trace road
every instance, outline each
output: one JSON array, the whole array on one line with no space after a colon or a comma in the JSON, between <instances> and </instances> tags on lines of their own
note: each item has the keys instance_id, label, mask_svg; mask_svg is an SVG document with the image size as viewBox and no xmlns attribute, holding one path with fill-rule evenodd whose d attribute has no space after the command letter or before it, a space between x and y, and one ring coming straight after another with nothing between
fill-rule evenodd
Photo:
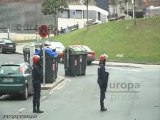
<instances>
[{"instance_id":1,"label":"road","mask_svg":"<svg viewBox=\"0 0 160 120\"><path fill-rule=\"evenodd\" d=\"M84 76L70 77L66 77L64 82L63 82L53 89L49 90L42 91L41 102L41 108L45 112L42 114L32 114L32 96L30 96L28 100L25 101L20 99L15 96L6 95L0 98L0 115L2 120L4 119L4 115L36 115L37 118L32 119L39 120L92 120L159 120L160 118L160 68L148 67L137 68L131 67L116 67L112 66L106 67L110 74L108 86L108 91L106 94L105 105L109 110L106 112L100 112L99 97L99 89L96 81L97 77L97 65L90 65L92 66L87 66L86 75ZM0 54L0 63L13 60L13 62L18 60L19 62L23 61L23 56L16 54ZM59 68L58 75L64 76L64 68L63 64L59 64ZM28 120L27 119L22 120Z\"/></svg>"}]
</instances>

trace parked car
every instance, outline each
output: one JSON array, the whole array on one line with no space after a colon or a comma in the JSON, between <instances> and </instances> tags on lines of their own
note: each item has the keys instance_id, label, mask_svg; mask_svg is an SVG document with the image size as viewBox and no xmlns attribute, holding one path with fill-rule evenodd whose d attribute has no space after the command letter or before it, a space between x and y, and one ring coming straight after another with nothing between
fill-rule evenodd
<instances>
[{"instance_id":1,"label":"parked car","mask_svg":"<svg viewBox=\"0 0 160 120\"><path fill-rule=\"evenodd\" d=\"M26 100L28 98L28 94L31 93L32 93L33 89L32 84L32 76L31 67L28 63L24 62L24 63L17 64L11 63L2 64L0 67L0 95L8 94L17 95L21 95L24 100Z\"/></svg>"},{"instance_id":2,"label":"parked car","mask_svg":"<svg viewBox=\"0 0 160 120\"><path fill-rule=\"evenodd\" d=\"M7 38L0 38L0 53L10 52L15 53L16 49L16 44L11 40Z\"/></svg>"},{"instance_id":3,"label":"parked car","mask_svg":"<svg viewBox=\"0 0 160 120\"><path fill-rule=\"evenodd\" d=\"M89 66L92 62L93 61L95 60L95 51L91 50L88 46L84 45L70 45L73 46L79 46L83 48L83 49L87 51L87 63Z\"/></svg>"},{"instance_id":4,"label":"parked car","mask_svg":"<svg viewBox=\"0 0 160 120\"><path fill-rule=\"evenodd\" d=\"M50 46L52 49L56 49L56 51L58 54L58 61L62 63L63 61L64 63L64 61L63 57L64 58L63 54L64 56L63 52L65 48L65 47L61 42L55 41L54 42L50 42Z\"/></svg>"}]
</instances>

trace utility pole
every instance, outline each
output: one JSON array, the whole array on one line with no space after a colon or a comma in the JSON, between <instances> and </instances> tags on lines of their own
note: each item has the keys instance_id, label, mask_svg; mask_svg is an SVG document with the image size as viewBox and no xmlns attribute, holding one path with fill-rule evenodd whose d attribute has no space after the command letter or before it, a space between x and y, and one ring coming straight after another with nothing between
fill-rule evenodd
<instances>
[{"instance_id":1,"label":"utility pole","mask_svg":"<svg viewBox=\"0 0 160 120\"><path fill-rule=\"evenodd\" d=\"M134 12L135 14L134 10L135 12L134 6L134 2L136 1L132 0L132 4L133 12L133 18L134 20L135 16Z\"/></svg>"},{"instance_id":2,"label":"utility pole","mask_svg":"<svg viewBox=\"0 0 160 120\"><path fill-rule=\"evenodd\" d=\"M36 43L37 41L37 28L38 26L37 23L38 25L37 20L37 0L35 0L36 13Z\"/></svg>"},{"instance_id":3,"label":"utility pole","mask_svg":"<svg viewBox=\"0 0 160 120\"><path fill-rule=\"evenodd\" d=\"M88 0L86 1L87 13L87 31L89 29L88 18Z\"/></svg>"},{"instance_id":4,"label":"utility pole","mask_svg":"<svg viewBox=\"0 0 160 120\"><path fill-rule=\"evenodd\" d=\"M135 14L135 0L132 0L133 11L133 15L134 25L136 25Z\"/></svg>"},{"instance_id":5,"label":"utility pole","mask_svg":"<svg viewBox=\"0 0 160 120\"><path fill-rule=\"evenodd\" d=\"M127 20L128 18L128 0L127 2Z\"/></svg>"},{"instance_id":6,"label":"utility pole","mask_svg":"<svg viewBox=\"0 0 160 120\"><path fill-rule=\"evenodd\" d=\"M7 0L7 35L9 40L10 36L10 28L9 19L8 16L9 18L8 12L8 8L9 0Z\"/></svg>"}]
</instances>

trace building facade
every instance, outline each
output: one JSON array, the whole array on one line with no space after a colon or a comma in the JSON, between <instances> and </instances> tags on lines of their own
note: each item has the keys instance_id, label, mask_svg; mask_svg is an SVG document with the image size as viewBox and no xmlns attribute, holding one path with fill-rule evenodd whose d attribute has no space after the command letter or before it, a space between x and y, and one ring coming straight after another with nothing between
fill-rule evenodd
<instances>
[{"instance_id":1,"label":"building facade","mask_svg":"<svg viewBox=\"0 0 160 120\"><path fill-rule=\"evenodd\" d=\"M127 10L130 17L131 16L132 18L133 14L133 7L132 0L130 0L127 2L124 1L126 0L116 0L115 4L113 5L114 4L109 4L109 16L112 15L110 16L117 14L115 15L119 16L124 13L127 14ZM157 10L160 5L160 0L135 0L135 9L136 17L143 17L147 9L151 7L149 6L154 6L151 8L155 7L156 10L155 10L157 14Z\"/></svg>"},{"instance_id":2,"label":"building facade","mask_svg":"<svg viewBox=\"0 0 160 120\"><path fill-rule=\"evenodd\" d=\"M86 26L87 18L87 6L83 4L85 2L81 2L84 0L77 0L77 2L71 2L67 9L62 13L59 13L58 26L60 30L61 26L63 28L67 28L65 27L73 25L78 24L80 28L84 28L82 27ZM108 11L109 7L108 4L108 0L90 0L89 4L88 5L88 18L89 22L91 20L97 21L104 22L108 21Z\"/></svg>"},{"instance_id":3,"label":"building facade","mask_svg":"<svg viewBox=\"0 0 160 120\"><path fill-rule=\"evenodd\" d=\"M41 5L41 0L0 0L0 27L1 31L4 29L10 28L11 32L34 32L37 28L38 25L44 24L48 25L50 29L54 29L55 24L54 19L52 15L43 15ZM86 23L87 19L87 12L86 5L83 5L80 1L82 0L77 0L77 2L71 2L71 3L68 8L63 13L59 12L58 25L59 30L62 26L64 28L78 23L80 27L84 27ZM91 20L93 19L98 20L103 22L107 21L108 11L108 4L107 0L92 0L89 2L88 11L88 19Z\"/></svg>"}]
</instances>

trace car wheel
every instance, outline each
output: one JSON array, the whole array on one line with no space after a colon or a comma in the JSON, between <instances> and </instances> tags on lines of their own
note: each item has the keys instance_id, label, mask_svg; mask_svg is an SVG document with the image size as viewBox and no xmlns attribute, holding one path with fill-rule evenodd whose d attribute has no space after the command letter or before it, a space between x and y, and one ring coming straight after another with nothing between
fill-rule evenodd
<instances>
[{"instance_id":1,"label":"car wheel","mask_svg":"<svg viewBox=\"0 0 160 120\"><path fill-rule=\"evenodd\" d=\"M26 85L25 90L22 95L23 99L26 100L27 100L28 96L28 87Z\"/></svg>"}]
</instances>

